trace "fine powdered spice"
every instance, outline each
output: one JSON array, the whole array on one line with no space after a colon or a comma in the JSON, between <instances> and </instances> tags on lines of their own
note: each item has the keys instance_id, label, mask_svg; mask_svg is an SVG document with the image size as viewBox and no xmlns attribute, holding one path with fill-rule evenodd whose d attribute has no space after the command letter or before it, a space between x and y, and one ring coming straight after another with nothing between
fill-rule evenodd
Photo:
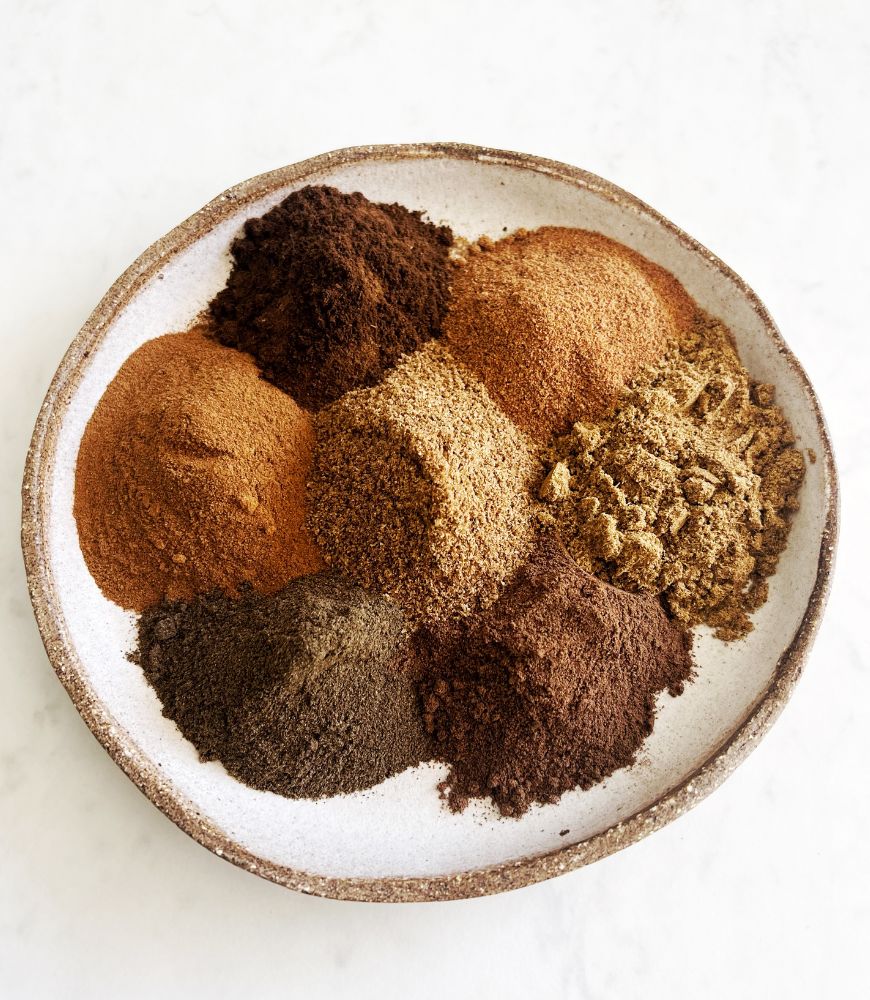
<instances>
[{"instance_id":1,"label":"fine powdered spice","mask_svg":"<svg viewBox=\"0 0 870 1000\"><path fill-rule=\"evenodd\" d=\"M504 815L519 816L534 803L551 803L568 789L589 787L633 760L654 722L656 693L665 689L676 696L692 673L689 636L669 621L656 598L619 591L582 571L553 537L545 537L496 603L476 619L423 630L414 637L414 653L421 665L421 695L427 729L433 736L439 758L447 761L452 769L441 790L454 810L462 810L470 798L489 797Z\"/></svg>"},{"instance_id":2,"label":"fine powdered spice","mask_svg":"<svg viewBox=\"0 0 870 1000\"><path fill-rule=\"evenodd\" d=\"M601 417L634 374L644 365L657 361L665 350L667 341L680 333L692 303L674 277L623 245L595 232L546 226L532 232L523 231L494 243L485 239L475 246L454 281L454 297L444 329L454 355L480 377L497 403L524 430L539 441L567 431L576 419Z\"/></svg>"},{"instance_id":3,"label":"fine powdered spice","mask_svg":"<svg viewBox=\"0 0 870 1000\"><path fill-rule=\"evenodd\" d=\"M788 536L790 515L796 508L805 466L786 418L774 402L773 386L753 382L738 360L727 327L699 313L693 332L672 348L662 363L641 374L602 424L578 423L570 434L553 445L547 465L551 482L559 463L568 473L570 487L557 496L545 485L540 496L555 501L552 510L563 538L580 565L622 588L660 593L671 613L688 625L706 623L724 640L739 638L752 628L749 614L767 600L767 577L773 573Z\"/></svg>"},{"instance_id":4,"label":"fine powdered spice","mask_svg":"<svg viewBox=\"0 0 870 1000\"><path fill-rule=\"evenodd\" d=\"M253 354L267 378L308 408L316 411L351 388L373 385L400 356L439 333L449 296L451 230L423 221L420 214L397 204L375 204L359 193L345 194L331 187L315 186L299 189L263 216L246 222L243 234L232 243L233 268L226 286L210 304L220 342Z\"/></svg>"},{"instance_id":5,"label":"fine powdered spice","mask_svg":"<svg viewBox=\"0 0 870 1000\"><path fill-rule=\"evenodd\" d=\"M414 621L467 613L495 599L501 586L531 546L534 528L530 487L537 467L529 442L504 415L473 376L458 364L438 341L403 359L378 387L352 392L317 415L317 442L308 494L309 524L327 562L362 585L394 597Z\"/></svg>"},{"instance_id":6,"label":"fine powdered spice","mask_svg":"<svg viewBox=\"0 0 870 1000\"><path fill-rule=\"evenodd\" d=\"M82 551L91 573L106 596L127 609L140 610L164 598L189 598L217 587L232 591L245 581L261 592L275 591L293 577L317 570L323 565L304 525L304 486L315 438L310 415L279 389L262 382L251 359L219 345L196 329L150 340L128 358L106 390L84 432L77 460L74 509Z\"/></svg>"},{"instance_id":7,"label":"fine powdered spice","mask_svg":"<svg viewBox=\"0 0 870 1000\"><path fill-rule=\"evenodd\" d=\"M366 789L432 756L430 743L422 727L413 678L407 673L407 658L399 656L406 641L403 616L394 603L368 593L327 573L296 579L276 595L265 597L246 590L237 600L217 593L196 598L192 603L168 602L146 611L139 620L139 662L162 703L164 713L195 746L203 760L219 760L230 774L252 787L291 797L315 798Z\"/></svg>"}]
</instances>

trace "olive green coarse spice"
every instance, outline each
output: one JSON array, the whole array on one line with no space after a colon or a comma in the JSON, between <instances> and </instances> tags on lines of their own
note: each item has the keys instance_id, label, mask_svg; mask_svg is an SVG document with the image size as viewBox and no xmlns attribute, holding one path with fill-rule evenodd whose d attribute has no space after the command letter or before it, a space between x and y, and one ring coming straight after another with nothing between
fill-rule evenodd
<instances>
[{"instance_id":1,"label":"olive green coarse spice","mask_svg":"<svg viewBox=\"0 0 870 1000\"><path fill-rule=\"evenodd\" d=\"M532 546L535 528L532 488L537 466L531 443L492 401L484 387L437 341L406 357L375 387L350 393L316 416L316 445L307 493L308 523L327 563L358 583L394 598L415 622L469 614L495 600L503 584Z\"/></svg>"},{"instance_id":2,"label":"olive green coarse spice","mask_svg":"<svg viewBox=\"0 0 870 1000\"><path fill-rule=\"evenodd\" d=\"M627 590L640 590L660 594L669 612L687 625L706 624L724 641L742 637L753 627L749 616L767 600L768 582L785 547L804 474L804 463L787 418L775 403L773 386L753 381L741 364L726 326L699 312L691 332L672 345L664 360L640 373L611 412L600 423L581 422L550 448L541 493L564 541L582 567Z\"/></svg>"},{"instance_id":3,"label":"olive green coarse spice","mask_svg":"<svg viewBox=\"0 0 870 1000\"><path fill-rule=\"evenodd\" d=\"M139 662L163 706L163 714L174 721L204 760L219 760L230 774L252 787L291 797L317 798L366 789L432 756L403 650L407 640L402 612L395 604L327 573L298 578L277 594L266 597L247 590L236 600L216 592L190 601L165 602L144 612L139 621Z\"/></svg>"}]
</instances>

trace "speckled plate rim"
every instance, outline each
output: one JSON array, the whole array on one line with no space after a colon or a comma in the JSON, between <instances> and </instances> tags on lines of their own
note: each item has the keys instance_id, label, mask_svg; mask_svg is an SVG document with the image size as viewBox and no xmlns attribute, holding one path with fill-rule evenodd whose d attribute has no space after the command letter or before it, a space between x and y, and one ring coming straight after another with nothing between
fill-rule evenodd
<instances>
[{"instance_id":1,"label":"speckled plate rim","mask_svg":"<svg viewBox=\"0 0 870 1000\"><path fill-rule=\"evenodd\" d=\"M38 415L26 461L22 492L22 544L30 597L46 652L61 682L92 733L136 786L184 832L219 856L259 876L304 893L349 900L392 902L460 899L508 891L577 869L631 845L680 816L719 786L746 757L778 717L798 681L821 620L833 569L839 518L839 494L834 456L825 421L812 385L759 298L743 280L712 253L642 201L613 184L581 169L532 155L455 143L358 146L334 151L251 178L227 190L148 248L113 284L70 345L52 381ZM824 526L816 576L807 607L792 642L779 659L773 679L729 740L688 778L645 809L580 843L491 867L436 877L328 878L268 862L242 848L198 814L191 804L165 779L153 762L125 743L122 732L104 705L96 698L69 637L54 586L48 558L46 533L48 492L44 487L53 466L58 427L91 353L102 340L115 316L166 262L243 205L330 168L365 161L386 161L419 158L454 158L510 166L548 175L592 192L667 229L681 244L706 260L740 289L760 318L766 332L805 388L819 429L825 477Z\"/></svg>"}]
</instances>

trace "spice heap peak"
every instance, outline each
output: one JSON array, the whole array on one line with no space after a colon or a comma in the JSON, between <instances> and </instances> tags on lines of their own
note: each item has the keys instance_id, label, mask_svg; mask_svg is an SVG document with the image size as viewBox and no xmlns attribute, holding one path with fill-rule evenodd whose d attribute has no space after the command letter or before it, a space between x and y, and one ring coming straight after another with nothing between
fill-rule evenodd
<instances>
[{"instance_id":1,"label":"spice heap peak","mask_svg":"<svg viewBox=\"0 0 870 1000\"><path fill-rule=\"evenodd\" d=\"M249 220L231 250L235 262L226 286L210 305L219 341L253 354L267 378L314 411L354 388L374 385L399 357L439 333L449 297L451 230L424 221L421 214L396 204L376 204L358 193L347 194L326 186L310 186L298 190L260 218Z\"/></svg>"},{"instance_id":2,"label":"spice heap peak","mask_svg":"<svg viewBox=\"0 0 870 1000\"><path fill-rule=\"evenodd\" d=\"M543 443L554 433L564 433L578 418L593 419L603 415L639 368L660 358L669 339L679 334L691 311L691 302L675 278L637 253L597 232L546 226L532 232L523 231L494 243L485 240L474 246L454 283L454 296L444 331L454 355L478 375L498 404L526 432Z\"/></svg>"},{"instance_id":3,"label":"spice heap peak","mask_svg":"<svg viewBox=\"0 0 870 1000\"><path fill-rule=\"evenodd\" d=\"M165 598L189 598L217 587L232 593L245 581L264 593L277 590L291 579L323 567L305 523L304 484L311 462L314 434L310 415L280 390L262 381L252 360L207 338L201 328L148 341L127 359L101 399L84 432L77 461L74 508L81 547L91 573L105 594L124 607L139 611Z\"/></svg>"},{"instance_id":4,"label":"spice heap peak","mask_svg":"<svg viewBox=\"0 0 870 1000\"><path fill-rule=\"evenodd\" d=\"M531 485L537 466L530 443L494 404L485 389L437 341L404 358L377 387L351 392L317 416L317 439L308 494L311 528L328 563L359 583L394 597L415 621L468 613L495 600L500 588L531 547L534 531Z\"/></svg>"}]
</instances>

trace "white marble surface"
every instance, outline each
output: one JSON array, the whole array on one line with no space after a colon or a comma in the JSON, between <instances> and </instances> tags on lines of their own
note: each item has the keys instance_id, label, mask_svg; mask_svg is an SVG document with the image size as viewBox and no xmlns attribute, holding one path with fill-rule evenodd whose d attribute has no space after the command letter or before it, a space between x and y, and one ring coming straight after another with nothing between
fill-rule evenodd
<instances>
[{"instance_id":1,"label":"white marble surface","mask_svg":"<svg viewBox=\"0 0 870 1000\"><path fill-rule=\"evenodd\" d=\"M870 13L858 2L827 3L617 3L372 3L11 3L6 0L0 44L0 182L6 196L0 253L2 458L2 666L0 670L0 997L344 996L799 997L867 995L862 961L870 928L870 809L866 740L870 687L864 642L870 550L863 518L870 502L866 376L870 361L863 301L869 257L866 247ZM765 300L817 385L837 447L843 490L843 527L838 570L826 620L800 688L772 733L726 785L688 816L629 851L557 881L493 899L390 908L303 898L231 868L179 833L117 770L81 723L44 656L29 608L17 542L20 474L33 418L62 351L109 283L146 245L227 185L253 174L339 145L447 138L531 151L582 165L633 190L713 249L747 278Z\"/></svg>"}]
</instances>

